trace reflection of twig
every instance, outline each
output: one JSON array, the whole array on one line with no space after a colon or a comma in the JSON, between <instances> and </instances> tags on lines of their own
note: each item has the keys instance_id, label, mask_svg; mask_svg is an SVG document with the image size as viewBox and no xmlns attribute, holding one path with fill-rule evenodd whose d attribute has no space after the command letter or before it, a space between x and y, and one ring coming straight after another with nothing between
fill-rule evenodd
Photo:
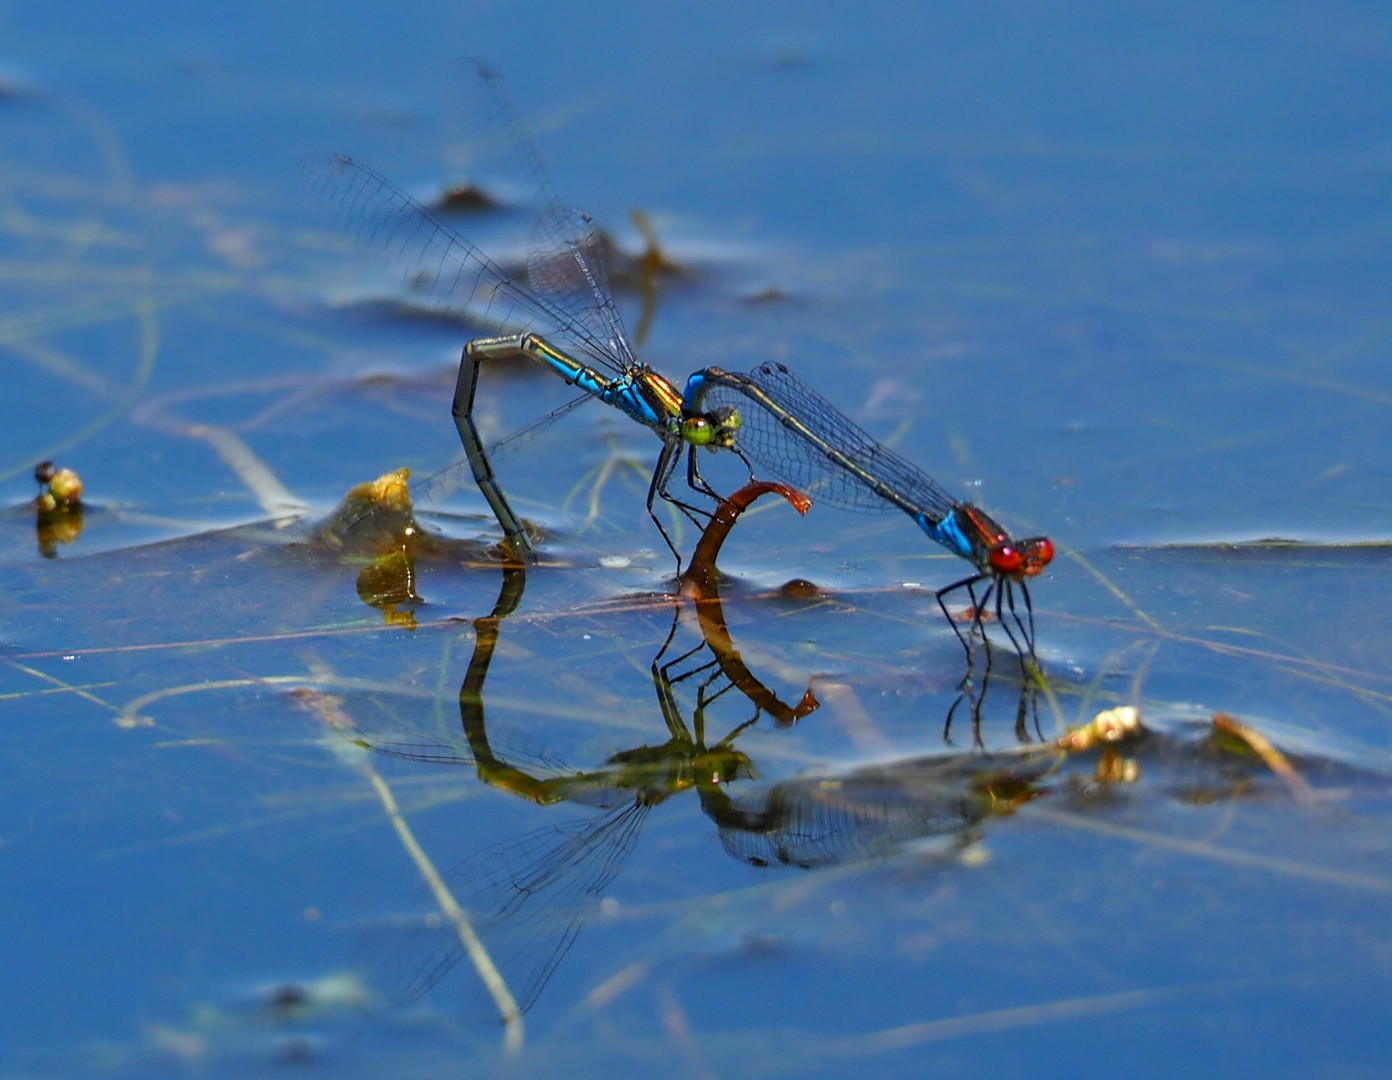
<instances>
[{"instance_id":1,"label":"reflection of twig","mask_svg":"<svg viewBox=\"0 0 1392 1080\"><path fill-rule=\"evenodd\" d=\"M724 676L760 710L768 715L781 727L791 726L818 709L821 705L809 684L797 705L790 706L784 702L749 670L731 637L718 595L713 595L697 600L697 616L705 643L715 657Z\"/></svg>"},{"instance_id":2,"label":"reflection of twig","mask_svg":"<svg viewBox=\"0 0 1392 1080\"><path fill-rule=\"evenodd\" d=\"M403 846L428 885L441 911L450 922L485 987L493 998L504 1024L504 1049L513 1054L521 1049L524 1037L524 1024L521 1011L506 982L477 934L467 913L458 903L430 858L418 842L398 806L390 788L373 766L369 757L363 756L358 765L374 789ZM354 726L334 698L317 693L313 698L314 707L324 721L351 739ZM316 672L321 678L330 673Z\"/></svg>"},{"instance_id":3,"label":"reflection of twig","mask_svg":"<svg viewBox=\"0 0 1392 1080\"><path fill-rule=\"evenodd\" d=\"M473 927L468 915L457 902L427 854L421 847L399 809L390 788L365 758L362 767L376 792L404 847L428 885L440 909L450 921L479 976L498 1007L505 1029L504 1048L513 1054L521 1049L524 1035L524 1023L522 1014L505 981Z\"/></svg>"}]
</instances>

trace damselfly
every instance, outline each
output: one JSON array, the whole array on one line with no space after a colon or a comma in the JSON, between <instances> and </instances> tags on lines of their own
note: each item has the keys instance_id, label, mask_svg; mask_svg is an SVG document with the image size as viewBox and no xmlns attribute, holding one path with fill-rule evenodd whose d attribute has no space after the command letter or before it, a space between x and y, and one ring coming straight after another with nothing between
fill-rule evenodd
<instances>
[{"instance_id":1,"label":"damselfly","mask_svg":"<svg viewBox=\"0 0 1392 1080\"><path fill-rule=\"evenodd\" d=\"M653 507L659 495L697 522L710 515L668 493L668 486L684 447L713 446L714 430L738 427L738 416L721 414L716 420L683 412L681 395L673 384L637 358L609 287L600 240L588 216L559 202L536 152L513 121L497 76L480 68L540 193L544 209L532 236L525 283L511 275L463 236L377 172L341 154L310 155L301 162L301 174L317 195L334 209L342 226L365 248L399 263L409 287L442 306L454 307L516 332L469 341L463 350L451 409L471 471L517 555L533 557L532 543L498 482L472 416L480 364L489 359L520 356L537 361L591 397L612 405L655 432L664 443L647 492L647 509L680 564L680 555ZM688 483L699 494L717 497L701 479L694 455L688 459Z\"/></svg>"},{"instance_id":2,"label":"damselfly","mask_svg":"<svg viewBox=\"0 0 1392 1080\"><path fill-rule=\"evenodd\" d=\"M1054 546L1046 536L1016 540L981 508L954 498L916 466L879 443L780 363L768 362L747 373L732 373L713 366L690 376L684 392L684 415L716 419L712 445L733 449L768 473L764 478L782 482L817 500L860 511L885 511L896 508L908 514L929 537L974 565L975 573L936 592L936 598L971 658L971 647L949 614L945 601L950 594L964 588L971 599L973 624L977 629L994 596L994 612L1022 658L1034 652L1034 619L1026 579L1038 575L1054 556ZM720 429L719 416L739 416L742 426L735 430ZM1016 609L1015 590L1017 586L1024 602L1024 615ZM975 588L985 581L985 588L979 599Z\"/></svg>"}]
</instances>

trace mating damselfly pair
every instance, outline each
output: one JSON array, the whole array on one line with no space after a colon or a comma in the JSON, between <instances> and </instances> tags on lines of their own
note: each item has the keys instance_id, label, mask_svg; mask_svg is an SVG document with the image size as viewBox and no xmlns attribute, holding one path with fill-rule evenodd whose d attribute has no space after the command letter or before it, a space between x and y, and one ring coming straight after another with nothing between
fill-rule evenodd
<instances>
[{"instance_id":1,"label":"mating damselfly pair","mask_svg":"<svg viewBox=\"0 0 1392 1080\"><path fill-rule=\"evenodd\" d=\"M584 393L620 410L655 433L663 443L647 492L647 510L680 565L681 556L656 511L659 496L700 525L710 513L686 498L721 499L701 475L696 450L727 451L741 458L752 477L778 481L832 505L865 511L902 510L931 538L972 565L974 573L937 591L937 601L971 655L970 644L951 619L945 598L962 589L971 598L974 629L992 607L1021 656L1034 652L1033 611L1026 580L1040 573L1053 556L1053 545L1045 536L1016 540L981 508L953 497L916 466L881 444L780 363L764 363L743 374L710 366L689 376L683 390L637 358L608 282L600 239L588 216L560 202L530 141L520 134L496 75L480 67L479 74L507 120L544 204L528 253L525 283L503 269L472 242L378 173L342 154L311 155L301 163L302 176L362 247L398 263L411 287L515 332L472 340L464 346L451 410L472 473L517 556L533 557L533 543L498 482L473 417L479 370L485 360L521 356L538 362ZM688 496L679 497L670 486L685 453ZM1016 609L1016 589L1023 599L1023 612Z\"/></svg>"}]
</instances>

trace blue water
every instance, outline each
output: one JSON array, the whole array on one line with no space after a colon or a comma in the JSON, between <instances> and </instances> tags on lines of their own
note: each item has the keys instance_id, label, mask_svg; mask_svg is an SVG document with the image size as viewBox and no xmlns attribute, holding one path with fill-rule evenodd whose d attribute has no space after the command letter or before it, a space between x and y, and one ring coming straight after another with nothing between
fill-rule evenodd
<instances>
[{"instance_id":1,"label":"blue water","mask_svg":"<svg viewBox=\"0 0 1392 1080\"><path fill-rule=\"evenodd\" d=\"M500 957L544 957L577 911L584 925L529 1014L522 1065L594 1075L681 1063L694 1074L1073 1074L1109 1059L1145 1075L1376 1073L1386 1060L1389 708L1385 579L1392 388L1387 377L1392 17L1376 5L1221 4L1197 10L994 3L964 9L551 5L141 5L0 5L0 588L5 972L0 1076L244 1074L287 1059L361 1076L504 1070L501 1028L466 964L409 1004L397 994L441 944L431 901L362 769L371 760L453 889L487 915L486 873L535 868L544 837L594 835L600 863L575 858L522 917L489 928ZM811 688L820 708L782 729L728 684L690 610L672 635L670 703L650 670L672 628L671 561L641 505L658 443L611 409L583 408L498 455L497 470L518 511L543 528L543 559L499 627L478 713L459 708L502 588L488 510L470 484L421 511L452 542L417 564L415 626L364 602L364 554L318 543L306 524L266 525L297 505L323 516L349 486L402 466L430 474L459 452L447 405L466 324L401 314L397 282L333 233L300 192L294 165L306 152L346 151L427 199L466 173L514 201L458 224L501 258L523 253L532 206L470 126L451 61L479 55L503 71L560 189L635 252L640 208L685 276L663 281L641 355L667 375L784 361L869 430L1021 535L1050 534L1061 554L1033 587L1048 694L1022 701L1012 657L1004 653L979 711L985 749L1022 753L1107 705L1136 703L1159 736L1133 749L1134 783L1099 781L1091 757L1057 766L1025 797L998 777L984 802L931 772L942 759L979 753L958 696L963 653L931 594L966 571L901 517L773 507L742 519L721 558L728 629L747 669L789 705ZM609 759L657 747L692 770L747 759L760 774L732 791L812 808L802 840L829 865L762 868L699 783L643 789L640 832L599 826L643 785ZM80 470L89 496L81 536L39 552L28 475L46 457ZM1287 750L1323 797L1308 806L1260 765L1207 749L1213 712L1234 713ZM567 400L542 372L486 372L478 419L495 439ZM811 792L864 791L867 762L907 768L860 798L920 814L913 836L835 827ZM353 751L333 716L375 741L424 740L463 766ZM482 777L463 730L480 715L505 769ZM619 303L636 329L641 298L622 282ZM796 576L824 594L772 592ZM288 985L310 1008L273 1008ZM585 894L604 857L614 873Z\"/></svg>"}]
</instances>

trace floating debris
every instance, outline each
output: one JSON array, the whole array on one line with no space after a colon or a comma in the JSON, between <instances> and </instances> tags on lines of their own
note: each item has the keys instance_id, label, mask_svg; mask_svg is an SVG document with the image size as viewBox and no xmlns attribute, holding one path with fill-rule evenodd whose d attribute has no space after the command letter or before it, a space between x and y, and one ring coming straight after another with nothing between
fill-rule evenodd
<instances>
[{"instance_id":1,"label":"floating debris","mask_svg":"<svg viewBox=\"0 0 1392 1080\"><path fill-rule=\"evenodd\" d=\"M410 470L403 468L380 475L376 480L359 484L350 489L333 512L317 530L318 538L329 546L367 551L396 549L416 536L420 530L414 519L414 509L409 486Z\"/></svg>"},{"instance_id":2,"label":"floating debris","mask_svg":"<svg viewBox=\"0 0 1392 1080\"><path fill-rule=\"evenodd\" d=\"M43 489L35 501L35 509L42 515L50 515L81 508L84 484L78 474L72 469L55 467L53 461L44 461L34 468L34 477Z\"/></svg>"},{"instance_id":3,"label":"floating debris","mask_svg":"<svg viewBox=\"0 0 1392 1080\"><path fill-rule=\"evenodd\" d=\"M457 182L447 187L440 197L434 204L434 208L446 212L468 212L501 209L504 205L502 201L478 184L466 180Z\"/></svg>"},{"instance_id":4,"label":"floating debris","mask_svg":"<svg viewBox=\"0 0 1392 1080\"><path fill-rule=\"evenodd\" d=\"M1071 729L1056 742L1061 750L1078 752L1117 743L1142 733L1139 710L1132 706L1121 706L1100 712L1087 724Z\"/></svg>"},{"instance_id":5,"label":"floating debris","mask_svg":"<svg viewBox=\"0 0 1392 1080\"><path fill-rule=\"evenodd\" d=\"M56 467L52 461L44 461L35 467L34 476L42 490L32 503L36 514L36 544L43 558L56 558L59 545L72 543L80 536L84 524L82 496L84 491L82 480L74 470Z\"/></svg>"},{"instance_id":6,"label":"floating debris","mask_svg":"<svg viewBox=\"0 0 1392 1080\"><path fill-rule=\"evenodd\" d=\"M1215 737L1226 742L1236 741L1245 749L1250 749L1284 783L1297 801L1307 803L1316 801L1316 793L1310 785L1295 769L1285 755L1257 730L1222 712L1217 712L1211 717Z\"/></svg>"},{"instance_id":7,"label":"floating debris","mask_svg":"<svg viewBox=\"0 0 1392 1080\"><path fill-rule=\"evenodd\" d=\"M404 467L353 487L315 533L326 546L368 559L357 577L357 591L363 602L382 611L387 623L415 628L413 609L423 601L417 590L415 564L422 533L414 517L414 508L409 487L410 471Z\"/></svg>"}]
</instances>

